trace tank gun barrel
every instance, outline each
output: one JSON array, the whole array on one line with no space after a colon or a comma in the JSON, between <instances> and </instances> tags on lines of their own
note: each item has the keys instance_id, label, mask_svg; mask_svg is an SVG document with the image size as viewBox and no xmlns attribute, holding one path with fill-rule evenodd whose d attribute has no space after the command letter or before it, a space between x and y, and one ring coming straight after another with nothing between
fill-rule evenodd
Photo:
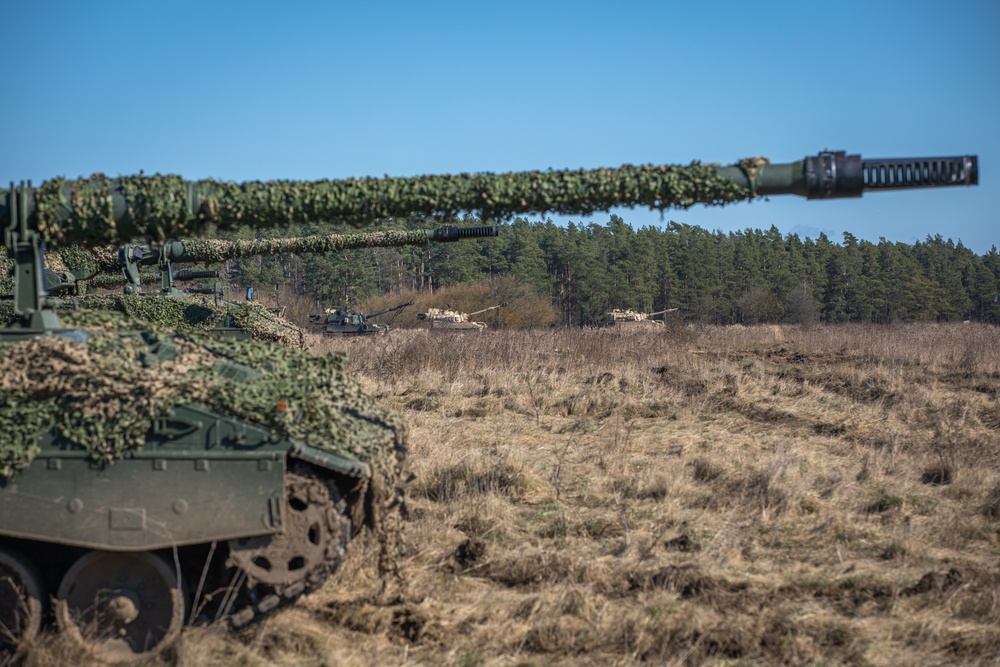
<instances>
[{"instance_id":1,"label":"tank gun barrel","mask_svg":"<svg viewBox=\"0 0 1000 667\"><path fill-rule=\"evenodd\" d=\"M672 312L679 310L679 308L675 307L655 312L649 314L648 317L652 317Z\"/></svg>"},{"instance_id":2,"label":"tank gun barrel","mask_svg":"<svg viewBox=\"0 0 1000 667\"><path fill-rule=\"evenodd\" d=\"M506 301L498 305L491 306L468 314L469 318L470 317L481 314L486 312L504 307L508 305Z\"/></svg>"},{"instance_id":3,"label":"tank gun barrel","mask_svg":"<svg viewBox=\"0 0 1000 667\"><path fill-rule=\"evenodd\" d=\"M407 307L414 304L413 299L404 303L391 307L386 308L375 312L370 314L362 315L366 319L375 317Z\"/></svg>"},{"instance_id":4,"label":"tank gun barrel","mask_svg":"<svg viewBox=\"0 0 1000 667\"><path fill-rule=\"evenodd\" d=\"M770 164L762 158L745 160L734 166L718 168L719 175L759 196L792 194L814 199L851 198L861 197L864 192L969 185L978 185L978 156L965 156L918 158L888 158L864 159L859 155L849 155L842 151L831 152L825 151L796 163Z\"/></svg>"},{"instance_id":5,"label":"tank gun barrel","mask_svg":"<svg viewBox=\"0 0 1000 667\"><path fill-rule=\"evenodd\" d=\"M202 235L209 222L224 228L268 228L294 223L336 222L358 226L386 218L416 215L448 216L467 211L485 217L508 218L520 214L568 214L587 215L616 207L687 208L695 204L720 205L764 195L794 194L812 198L858 197L865 191L978 184L977 156L936 158L863 160L858 155L823 151L817 156L786 164L770 164L762 158L749 159L725 168L695 162L689 165L627 165L614 169L540 171L308 181L228 182L207 180L186 181L174 175L132 176L112 179L100 174L74 180L56 178L34 189L30 183L0 195L0 221L24 216L34 220L42 241L64 244L121 244L137 237L154 241Z\"/></svg>"},{"instance_id":6,"label":"tank gun barrel","mask_svg":"<svg viewBox=\"0 0 1000 667\"><path fill-rule=\"evenodd\" d=\"M194 239L168 242L158 246L128 245L118 254L102 252L87 258L87 264L95 265L100 272L119 272L125 258L139 266L156 266L162 258L178 263L206 262L213 263L234 259L267 255L290 254L319 254L370 247L396 247L427 244L433 242L451 242L467 239L497 237L500 229L496 226L459 227L447 225L432 229L406 230L387 230L372 232L284 238L266 238L242 240ZM72 254L62 260L69 266L75 266L80 260L82 249L74 248ZM123 258L120 253L127 253Z\"/></svg>"},{"instance_id":7,"label":"tank gun barrel","mask_svg":"<svg viewBox=\"0 0 1000 667\"><path fill-rule=\"evenodd\" d=\"M497 237L500 229L496 226L480 226L464 228L448 225L432 229L406 230L392 230L287 238L280 237L230 241L205 239L191 239L166 243L161 248L152 248L154 256L158 252L168 252L168 258L176 262L219 262L231 259L283 254L320 254L371 247L398 247L416 245L425 245L432 242L452 242L464 239ZM151 257L142 264L156 264L160 257Z\"/></svg>"}]
</instances>

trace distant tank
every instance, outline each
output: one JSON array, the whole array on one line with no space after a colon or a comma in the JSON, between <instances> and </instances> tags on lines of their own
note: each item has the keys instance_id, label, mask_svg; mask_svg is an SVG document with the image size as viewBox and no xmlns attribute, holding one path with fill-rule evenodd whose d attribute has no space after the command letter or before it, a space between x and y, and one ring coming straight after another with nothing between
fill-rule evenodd
<instances>
[{"instance_id":1,"label":"distant tank","mask_svg":"<svg viewBox=\"0 0 1000 667\"><path fill-rule=\"evenodd\" d=\"M326 335L337 336L383 335L392 330L389 324L369 322L369 319L413 305L413 300L368 314L363 314L351 312L346 309L328 310L322 315L310 315L310 323L314 326L315 330Z\"/></svg>"},{"instance_id":2,"label":"distant tank","mask_svg":"<svg viewBox=\"0 0 1000 667\"><path fill-rule=\"evenodd\" d=\"M492 306L470 313L466 313L448 309L429 308L426 312L417 314L418 320L429 322L431 330L440 331L482 331L488 328L487 324L483 322L470 321L470 317L507 306L507 301L498 305Z\"/></svg>"},{"instance_id":3,"label":"distant tank","mask_svg":"<svg viewBox=\"0 0 1000 667\"><path fill-rule=\"evenodd\" d=\"M615 326L631 328L655 328L663 325L662 320L656 320L650 319L656 316L661 315L679 310L678 308L671 308L651 313L640 312L630 309L614 309L606 314L606 318L605 323L610 326Z\"/></svg>"},{"instance_id":4,"label":"distant tank","mask_svg":"<svg viewBox=\"0 0 1000 667\"><path fill-rule=\"evenodd\" d=\"M339 221L357 225L393 216L452 215L463 210L501 218L523 213L587 214L620 206L685 207L698 203L721 204L763 195L797 194L813 198L853 197L869 190L976 184L978 176L976 157L862 161L860 157L827 152L791 165L766 165L754 159L729 168L708 165L624 167L609 169L304 182L188 182L176 176L93 177L14 186L0 198L0 225L14 268L8 327L0 328L0 658L11 658L39 632L49 600L61 632L102 661L146 660L171 646L186 623L226 622L239 628L320 587L342 561L349 538L364 524L378 534L380 574L388 579L398 566L405 432L399 419L377 405L346 372L344 355L312 355L259 341L239 341L158 327L157 331L109 326L108 320L66 326L55 310L62 300L47 289L46 250L69 245L121 245L137 238L158 242L204 234L212 223L222 228L269 228L293 222Z\"/></svg>"}]
</instances>

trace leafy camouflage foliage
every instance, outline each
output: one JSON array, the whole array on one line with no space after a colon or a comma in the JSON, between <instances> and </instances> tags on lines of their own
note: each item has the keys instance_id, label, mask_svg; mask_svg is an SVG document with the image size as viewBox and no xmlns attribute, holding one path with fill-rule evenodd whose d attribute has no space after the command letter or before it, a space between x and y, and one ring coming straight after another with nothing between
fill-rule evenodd
<instances>
[{"instance_id":1,"label":"leafy camouflage foliage","mask_svg":"<svg viewBox=\"0 0 1000 667\"><path fill-rule=\"evenodd\" d=\"M67 269L92 274L108 270L120 272L118 257L118 248L114 246L100 246L92 248L85 248L78 246L65 246L46 254L46 265L52 267L55 261L61 262Z\"/></svg>"},{"instance_id":2,"label":"leafy camouflage foliage","mask_svg":"<svg viewBox=\"0 0 1000 667\"><path fill-rule=\"evenodd\" d=\"M720 205L752 197L751 191L719 176L716 167L695 162L689 165L625 165L616 169L538 171L498 174L491 173L305 181L280 181L233 183L214 181L186 182L176 175L132 176L113 180L101 174L71 181L60 178L45 182L34 193L39 227L44 239L51 242L96 244L119 243L138 237L155 240L200 236L206 224L213 221L221 228L265 228L295 223L336 222L361 226L384 218L414 215L450 217L462 212L477 213L484 218L507 219L517 214L540 213L590 214L618 207L646 206L652 209L686 208L698 203ZM115 196L124 199L116 217Z\"/></svg>"},{"instance_id":3,"label":"leafy camouflage foliage","mask_svg":"<svg viewBox=\"0 0 1000 667\"><path fill-rule=\"evenodd\" d=\"M127 282L125 276L120 272L118 273L99 273L84 281L88 290L91 288L98 289L112 289L116 288L121 289ZM156 269L148 271L140 271L139 276L141 284L158 284L160 280L160 274Z\"/></svg>"},{"instance_id":4,"label":"leafy camouflage foliage","mask_svg":"<svg viewBox=\"0 0 1000 667\"><path fill-rule=\"evenodd\" d=\"M278 317L263 305L253 302L226 302L216 307L213 298L197 295L189 295L184 298L154 294L132 295L118 295L88 296L79 299L80 311L60 311L60 319L73 323L83 320L98 322L104 321L106 311L124 313L138 328L184 332L205 332L221 326L238 328L247 331L254 340L278 342L285 346L301 348L303 344L303 332L297 326Z\"/></svg>"},{"instance_id":5,"label":"leafy camouflage foliage","mask_svg":"<svg viewBox=\"0 0 1000 667\"><path fill-rule=\"evenodd\" d=\"M88 295L75 300L79 308L63 308L58 312L60 321L67 327L88 326L132 330L176 331L183 333L203 333L219 327L235 328L248 332L252 339L279 343L283 346L302 350L304 346L304 332L298 326L273 314L267 307L255 302L227 302L220 306L215 306L214 299L200 295L190 295L184 298L153 294L133 295L114 294L110 295ZM0 299L0 324L14 320L13 301Z\"/></svg>"},{"instance_id":6,"label":"leafy camouflage foliage","mask_svg":"<svg viewBox=\"0 0 1000 667\"><path fill-rule=\"evenodd\" d=\"M362 233L338 234L229 240L213 239L186 239L182 241L187 257L177 261L217 263L233 259L284 254L322 254L345 250L380 247L391 247L427 244L432 236L425 230L402 230L398 229ZM49 265L55 268L121 274L121 269L117 246L99 246L92 249L77 245L61 247L47 255ZM120 278L116 284L122 284Z\"/></svg>"},{"instance_id":7,"label":"leafy camouflage foliage","mask_svg":"<svg viewBox=\"0 0 1000 667\"><path fill-rule=\"evenodd\" d=\"M362 390L346 372L344 354L315 355L265 343L214 338L201 334L152 336L149 343L142 335L114 333L106 329L88 329L85 343L58 335L0 345L0 433L0 476L9 477L27 465L37 452L38 437L53 429L100 459L115 460L128 451L141 448L154 419L168 414L175 406L197 402L227 416L255 423L293 440L371 465L376 489L384 494L395 487L399 461L405 449L403 425ZM234 380L223 370L235 363L255 370Z\"/></svg>"}]
</instances>

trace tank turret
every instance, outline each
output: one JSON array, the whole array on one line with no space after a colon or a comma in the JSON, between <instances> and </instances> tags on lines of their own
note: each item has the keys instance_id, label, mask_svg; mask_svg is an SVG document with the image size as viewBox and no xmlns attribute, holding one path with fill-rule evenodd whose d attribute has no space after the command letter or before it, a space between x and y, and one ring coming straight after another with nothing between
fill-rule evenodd
<instances>
[{"instance_id":1,"label":"tank turret","mask_svg":"<svg viewBox=\"0 0 1000 667\"><path fill-rule=\"evenodd\" d=\"M373 318L387 313L396 311L414 304L413 299L404 303L395 306L389 307L376 311L376 312L363 315L363 317L368 318Z\"/></svg>"},{"instance_id":2,"label":"tank turret","mask_svg":"<svg viewBox=\"0 0 1000 667\"><path fill-rule=\"evenodd\" d=\"M188 182L176 176L92 177L13 186L0 197L0 224L13 263L12 326L0 331L0 599L17 603L0 605L0 662L37 634L47 600L63 633L105 662L144 660L169 647L186 623L226 622L238 628L316 589L339 567L351 537L366 525L379 535L379 571L388 582L398 565L405 429L346 374L344 355L315 355L255 341L210 338L196 331L179 335L167 325L145 332L99 313L91 321L69 310L63 323L55 314L62 296L49 293L45 248L117 245L201 236L208 227L261 229L290 223L337 222L355 225L410 215L450 216L463 211L501 218L530 213L588 214L621 206L686 207L699 203L718 205L765 195L795 194L813 198L853 197L866 191L976 184L978 177L976 157L875 161L828 151L796 163L774 166L758 158L730 166L626 166L616 169L254 183Z\"/></svg>"},{"instance_id":3,"label":"tank turret","mask_svg":"<svg viewBox=\"0 0 1000 667\"><path fill-rule=\"evenodd\" d=\"M814 199L860 197L864 192L978 184L977 157L865 159L841 152L824 152L794 163L772 164L765 158L749 158L725 167L704 164L623 166L616 169L545 171L311 181L227 182L206 180L194 182L167 175L109 178L101 174L75 180L53 179L34 189L29 183L0 197L0 221L20 213L36 220L40 241L91 245L127 243L138 237L158 241L196 236L211 222L222 228L268 228L294 223L339 222L361 226L381 219L414 215L448 216L467 211L485 218L507 218L520 214L589 214L617 207L684 208L697 204L720 205L761 196L792 194Z\"/></svg>"}]
</instances>

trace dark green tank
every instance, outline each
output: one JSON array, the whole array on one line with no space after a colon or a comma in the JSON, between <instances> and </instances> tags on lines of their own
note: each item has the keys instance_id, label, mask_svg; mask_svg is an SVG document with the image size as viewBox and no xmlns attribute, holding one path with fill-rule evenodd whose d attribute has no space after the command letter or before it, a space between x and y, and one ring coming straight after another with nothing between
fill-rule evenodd
<instances>
[{"instance_id":1,"label":"dark green tank","mask_svg":"<svg viewBox=\"0 0 1000 667\"><path fill-rule=\"evenodd\" d=\"M367 314L352 312L346 308L342 309L328 310L323 314L310 316L310 322L316 331L325 335L334 336L362 336L385 335L391 330L390 325L368 321L371 319L390 312L398 311L413 304L413 301L408 301L398 305Z\"/></svg>"},{"instance_id":2,"label":"dark green tank","mask_svg":"<svg viewBox=\"0 0 1000 667\"><path fill-rule=\"evenodd\" d=\"M239 627L317 588L340 564L350 537L367 525L379 535L381 575L392 577L398 551L405 432L398 419L384 410L346 373L343 355L313 355L266 342L214 338L196 331L179 332L169 321L137 328L129 318L56 314L66 296L48 292L45 249L150 242L200 235L209 223L225 228L266 228L293 222L340 222L357 225L389 217L424 214L445 217L464 211L502 218L522 213L588 214L618 206L684 207L699 203L717 205L762 195L798 194L814 198L859 196L863 191L977 183L975 157L868 161L841 153L823 153L797 163L771 166L758 158L721 168L709 165L624 167L611 169L305 182L281 181L262 183L187 182L176 176L95 177L16 186L0 198L0 220L13 271L10 326L0 330L0 619L0 659L13 656L21 642L37 634L50 598L58 628L104 661L132 661L159 653L176 639L184 624L222 620Z\"/></svg>"}]
</instances>

